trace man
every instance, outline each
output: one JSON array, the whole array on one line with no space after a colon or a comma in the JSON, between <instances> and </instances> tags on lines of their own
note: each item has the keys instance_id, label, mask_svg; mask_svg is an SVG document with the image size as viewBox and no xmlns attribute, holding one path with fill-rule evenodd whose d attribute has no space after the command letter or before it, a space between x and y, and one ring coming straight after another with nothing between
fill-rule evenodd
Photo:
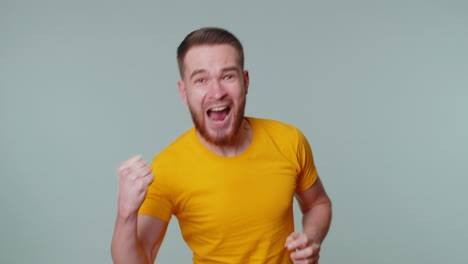
<instances>
[{"instance_id":1,"label":"man","mask_svg":"<svg viewBox=\"0 0 468 264\"><path fill-rule=\"evenodd\" d=\"M189 34L178 47L177 55L181 79L178 83L179 94L189 108L195 127L187 131L154 158L150 168L139 156L132 157L119 166L119 187L118 212L112 244L112 256L115 263L154 263L172 214L177 217L184 239L193 252L193 263L318 263L320 246L327 233L331 217L331 203L316 172L310 147L302 133L295 127L275 121L243 116L249 84L249 73L244 68L244 58L242 45L237 38L227 31L219 28L203 28ZM295 195L303 213L303 233L295 233L292 204Z\"/></svg>"}]
</instances>

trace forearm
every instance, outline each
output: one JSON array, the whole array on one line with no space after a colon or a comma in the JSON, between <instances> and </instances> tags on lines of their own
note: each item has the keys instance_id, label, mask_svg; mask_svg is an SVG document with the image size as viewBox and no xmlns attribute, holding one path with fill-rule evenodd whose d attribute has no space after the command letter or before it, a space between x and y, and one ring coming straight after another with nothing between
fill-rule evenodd
<instances>
[{"instance_id":1,"label":"forearm","mask_svg":"<svg viewBox=\"0 0 468 264\"><path fill-rule=\"evenodd\" d=\"M147 264L149 263L139 242L137 236L137 214L127 217L117 216L114 233L112 239L111 252L114 264Z\"/></svg>"},{"instance_id":2,"label":"forearm","mask_svg":"<svg viewBox=\"0 0 468 264\"><path fill-rule=\"evenodd\" d=\"M313 241L317 243L321 244L325 238L328 232L330 225L332 213L331 206L331 201L327 201L316 205L303 214L302 225L303 223L303 233L308 237L309 241Z\"/></svg>"}]
</instances>

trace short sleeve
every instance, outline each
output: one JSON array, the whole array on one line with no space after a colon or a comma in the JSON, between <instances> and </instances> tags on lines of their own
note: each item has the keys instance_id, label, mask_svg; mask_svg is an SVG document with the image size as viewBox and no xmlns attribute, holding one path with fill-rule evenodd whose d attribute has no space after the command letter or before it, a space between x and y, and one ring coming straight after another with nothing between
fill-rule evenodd
<instances>
[{"instance_id":1,"label":"short sleeve","mask_svg":"<svg viewBox=\"0 0 468 264\"><path fill-rule=\"evenodd\" d=\"M306 138L300 130L296 129L297 133L297 157L298 163L300 167L297 179L296 192L301 192L306 190L312 186L318 178L318 174L315 166L312 151L310 145Z\"/></svg>"},{"instance_id":2,"label":"short sleeve","mask_svg":"<svg viewBox=\"0 0 468 264\"><path fill-rule=\"evenodd\" d=\"M154 180L149 187L147 192L146 197L141 206L139 210L139 214L147 215L158 218L166 222L169 222L173 213L173 206L169 196L170 191L168 182L165 174L163 169L159 165L156 157L153 161L151 165L151 169L154 176Z\"/></svg>"}]
</instances>

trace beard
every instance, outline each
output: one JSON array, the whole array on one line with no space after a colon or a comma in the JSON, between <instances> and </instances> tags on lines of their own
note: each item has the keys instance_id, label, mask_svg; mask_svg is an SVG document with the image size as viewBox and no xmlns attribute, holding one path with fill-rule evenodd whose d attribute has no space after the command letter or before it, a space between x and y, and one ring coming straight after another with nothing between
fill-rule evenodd
<instances>
[{"instance_id":1,"label":"beard","mask_svg":"<svg viewBox=\"0 0 468 264\"><path fill-rule=\"evenodd\" d=\"M216 146L225 146L232 145L235 141L243 121L246 102L246 97L244 96L241 100L239 106L236 108L231 108L230 112L232 120L230 124L227 128L219 128L213 129L216 131L210 131L207 129L205 120L210 117L206 117L206 112L197 113L197 111L189 103L188 105L193 122L196 129L205 141Z\"/></svg>"}]
</instances>

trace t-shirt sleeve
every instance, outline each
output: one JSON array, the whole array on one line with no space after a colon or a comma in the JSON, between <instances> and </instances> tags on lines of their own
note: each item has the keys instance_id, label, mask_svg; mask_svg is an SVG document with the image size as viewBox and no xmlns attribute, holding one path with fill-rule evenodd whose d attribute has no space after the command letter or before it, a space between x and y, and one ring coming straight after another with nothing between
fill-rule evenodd
<instances>
[{"instance_id":1,"label":"t-shirt sleeve","mask_svg":"<svg viewBox=\"0 0 468 264\"><path fill-rule=\"evenodd\" d=\"M170 191L167 176L164 171L159 165L156 157L151 164L151 169L154 176L153 181L149 187L145 198L139 210L139 214L152 216L153 217L158 218L166 222L169 222L173 213L173 205L169 196Z\"/></svg>"},{"instance_id":2,"label":"t-shirt sleeve","mask_svg":"<svg viewBox=\"0 0 468 264\"><path fill-rule=\"evenodd\" d=\"M296 129L297 133L297 158L299 166L299 170L296 187L296 192L301 192L306 190L312 186L318 178L318 174L315 166L312 151L310 145L306 138L300 130Z\"/></svg>"}]
</instances>

